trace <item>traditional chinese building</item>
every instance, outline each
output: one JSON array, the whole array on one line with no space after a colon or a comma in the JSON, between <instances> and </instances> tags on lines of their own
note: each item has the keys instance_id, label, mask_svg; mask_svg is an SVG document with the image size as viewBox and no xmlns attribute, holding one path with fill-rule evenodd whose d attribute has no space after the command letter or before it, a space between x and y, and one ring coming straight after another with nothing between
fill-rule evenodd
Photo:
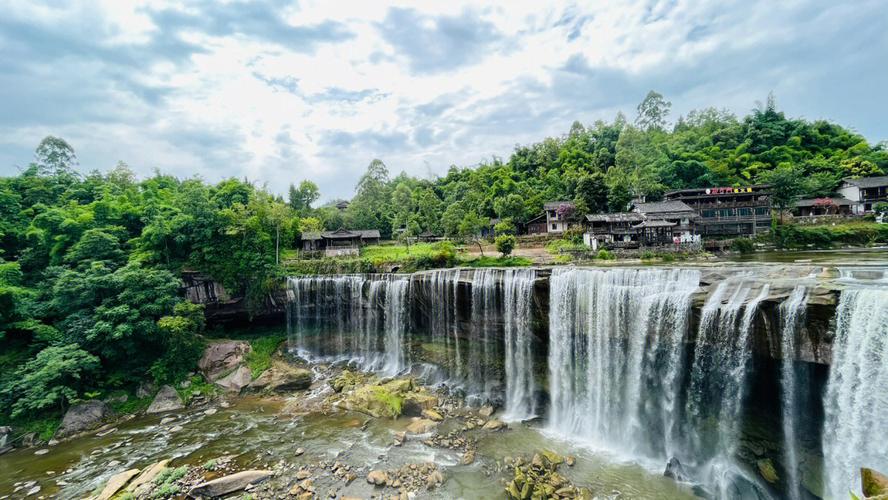
<instances>
[{"instance_id":1,"label":"traditional chinese building","mask_svg":"<svg viewBox=\"0 0 888 500\"><path fill-rule=\"evenodd\" d=\"M369 244L379 244L380 236L379 230L348 230L341 228L335 231L302 233L302 250L310 255L322 255L330 257L353 255L359 255L359 247Z\"/></svg>"},{"instance_id":2,"label":"traditional chinese building","mask_svg":"<svg viewBox=\"0 0 888 500\"><path fill-rule=\"evenodd\" d=\"M723 187L688 189L667 192L665 196L668 201L682 201L699 215L695 222L696 232L704 236L746 236L769 230L771 221L771 185L757 185L739 188Z\"/></svg>"}]
</instances>

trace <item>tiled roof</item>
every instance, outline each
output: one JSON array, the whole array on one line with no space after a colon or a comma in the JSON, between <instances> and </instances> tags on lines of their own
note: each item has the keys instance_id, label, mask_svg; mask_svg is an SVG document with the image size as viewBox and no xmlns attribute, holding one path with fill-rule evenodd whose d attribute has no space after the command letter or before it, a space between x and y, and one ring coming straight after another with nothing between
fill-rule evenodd
<instances>
[{"instance_id":1,"label":"tiled roof","mask_svg":"<svg viewBox=\"0 0 888 500\"><path fill-rule=\"evenodd\" d=\"M868 188L888 186L888 176L876 176L878 177L850 178L843 179L844 182L860 188Z\"/></svg>"},{"instance_id":2,"label":"tiled roof","mask_svg":"<svg viewBox=\"0 0 888 500\"><path fill-rule=\"evenodd\" d=\"M695 213L693 209L682 201L676 200L667 201L646 203L639 203L635 205L635 211L641 213L648 214L671 213L677 213L686 212Z\"/></svg>"},{"instance_id":3,"label":"tiled roof","mask_svg":"<svg viewBox=\"0 0 888 500\"><path fill-rule=\"evenodd\" d=\"M560 205L568 205L572 207L574 206L573 202L569 201L551 201L553 202L548 202L544 204L544 210L554 210L558 209Z\"/></svg>"}]
</instances>

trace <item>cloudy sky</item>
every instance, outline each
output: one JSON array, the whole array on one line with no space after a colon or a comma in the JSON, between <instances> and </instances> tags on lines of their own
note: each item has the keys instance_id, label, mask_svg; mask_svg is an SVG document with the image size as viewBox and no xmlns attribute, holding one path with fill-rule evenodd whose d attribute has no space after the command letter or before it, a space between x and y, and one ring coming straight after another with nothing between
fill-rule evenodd
<instances>
[{"instance_id":1,"label":"cloudy sky","mask_svg":"<svg viewBox=\"0 0 888 500\"><path fill-rule=\"evenodd\" d=\"M47 133L63 137L76 148L83 170L106 170L122 159L142 176L156 169L184 177L198 175L212 182L230 176L250 178L281 194L289 183L311 178L319 184L326 199L351 196L358 176L373 157L384 160L393 174L403 170L420 177L441 174L450 164L471 165L494 155L506 157L515 146L566 132L573 120L589 123L625 112L629 117L649 89L656 89L673 102L673 117L704 106L726 107L742 115L774 90L779 106L791 116L831 119L856 130L872 141L888 140L888 35L884 0L836 2L832 0L732 1L636 0L565 3L530 1L487 2L454 0L429 2L367 1L205 1L185 2L111 0L88 2L0 0L0 175L12 174L31 160L34 147Z\"/></svg>"}]
</instances>

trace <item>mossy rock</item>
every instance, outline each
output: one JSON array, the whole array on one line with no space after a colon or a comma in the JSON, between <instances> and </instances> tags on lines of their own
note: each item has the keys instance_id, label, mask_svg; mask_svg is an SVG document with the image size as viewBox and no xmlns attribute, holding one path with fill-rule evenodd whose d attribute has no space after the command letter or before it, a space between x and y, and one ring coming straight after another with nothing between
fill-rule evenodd
<instances>
[{"instance_id":1,"label":"mossy rock","mask_svg":"<svg viewBox=\"0 0 888 500\"><path fill-rule=\"evenodd\" d=\"M769 459L762 459L755 462L761 475L767 482L771 484L775 484L779 479L779 477L774 466L773 462Z\"/></svg>"},{"instance_id":2,"label":"mossy rock","mask_svg":"<svg viewBox=\"0 0 888 500\"><path fill-rule=\"evenodd\" d=\"M874 470L867 468L861 468L861 480L862 492L866 498L874 497L884 495L888 495L888 477Z\"/></svg>"}]
</instances>

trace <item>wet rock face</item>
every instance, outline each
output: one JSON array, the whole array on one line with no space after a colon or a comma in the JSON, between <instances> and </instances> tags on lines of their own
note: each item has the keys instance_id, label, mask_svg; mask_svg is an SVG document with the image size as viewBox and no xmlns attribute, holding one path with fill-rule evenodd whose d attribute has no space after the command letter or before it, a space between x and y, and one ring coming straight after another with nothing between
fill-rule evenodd
<instances>
[{"instance_id":1,"label":"wet rock face","mask_svg":"<svg viewBox=\"0 0 888 500\"><path fill-rule=\"evenodd\" d=\"M160 413L179 410L184 408L184 404L178 393L171 386L167 385L162 387L147 410L148 414Z\"/></svg>"},{"instance_id":2,"label":"wet rock face","mask_svg":"<svg viewBox=\"0 0 888 500\"><path fill-rule=\"evenodd\" d=\"M67 411L59 428L55 436L57 438L63 438L99 427L112 413L111 409L106 403L96 400L91 400L73 406Z\"/></svg>"},{"instance_id":3,"label":"wet rock face","mask_svg":"<svg viewBox=\"0 0 888 500\"><path fill-rule=\"evenodd\" d=\"M688 480L688 476L685 472L683 467L679 460L675 457L672 457L668 462L666 468L664 472L664 476L672 479L679 482L683 482Z\"/></svg>"}]
</instances>

